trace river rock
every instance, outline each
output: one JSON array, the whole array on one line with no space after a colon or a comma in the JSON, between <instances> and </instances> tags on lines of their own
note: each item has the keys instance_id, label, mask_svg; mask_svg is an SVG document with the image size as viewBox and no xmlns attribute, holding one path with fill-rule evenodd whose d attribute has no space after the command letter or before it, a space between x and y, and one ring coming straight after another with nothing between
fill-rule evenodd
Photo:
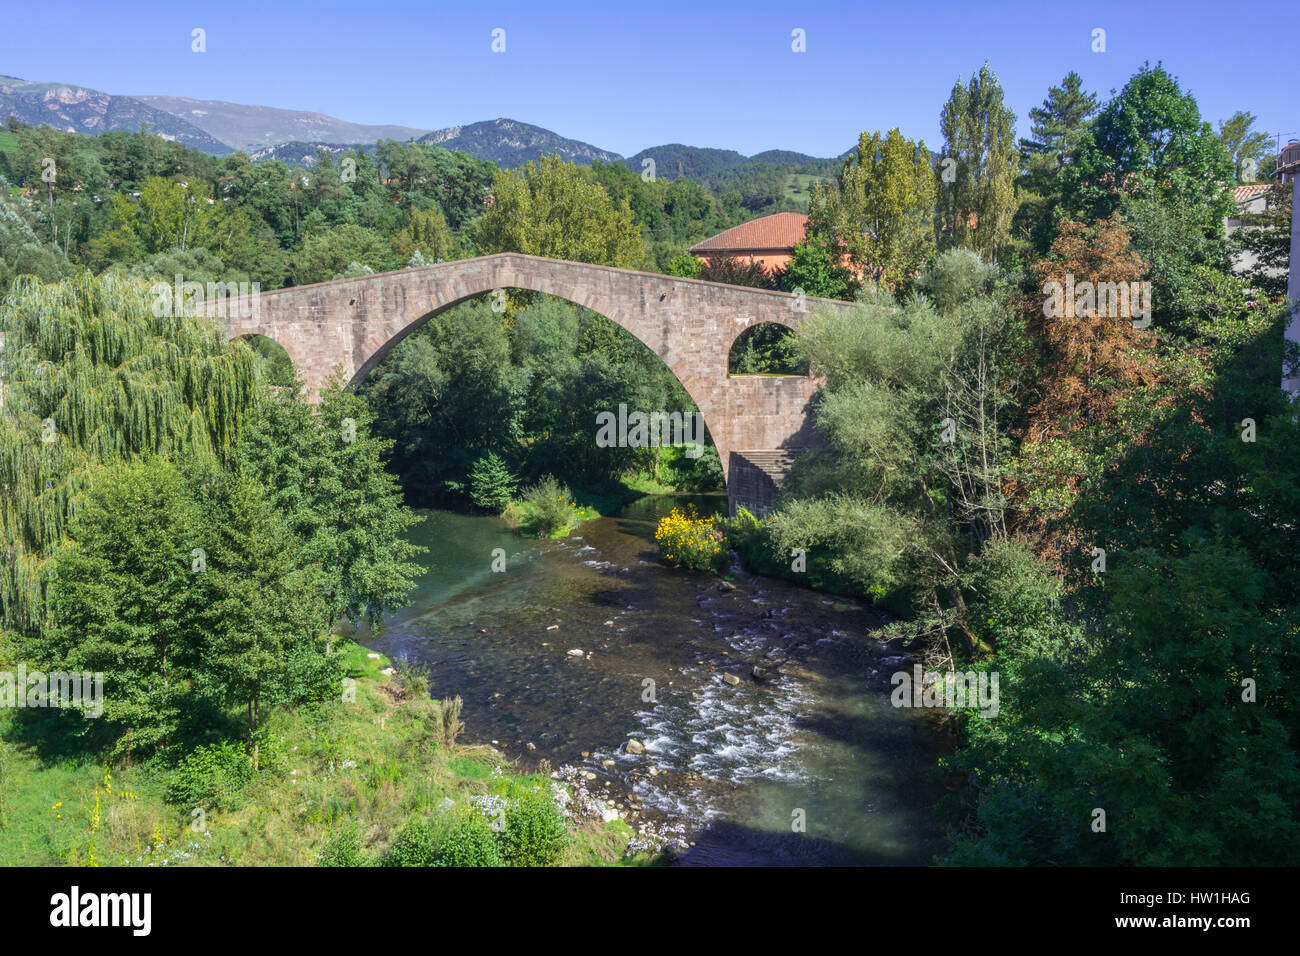
<instances>
[{"instance_id":1,"label":"river rock","mask_svg":"<svg viewBox=\"0 0 1300 956\"><path fill-rule=\"evenodd\" d=\"M625 746L626 752L630 754L640 754L644 753L644 747L642 743L634 739L629 739Z\"/></svg>"},{"instance_id":2,"label":"river rock","mask_svg":"<svg viewBox=\"0 0 1300 956\"><path fill-rule=\"evenodd\" d=\"M536 751L536 746L533 742L529 742L525 745L525 749L530 752Z\"/></svg>"},{"instance_id":3,"label":"river rock","mask_svg":"<svg viewBox=\"0 0 1300 956\"><path fill-rule=\"evenodd\" d=\"M546 630L549 631L558 630L560 625L556 624L558 625L552 625L547 627Z\"/></svg>"},{"instance_id":4,"label":"river rock","mask_svg":"<svg viewBox=\"0 0 1300 956\"><path fill-rule=\"evenodd\" d=\"M723 681L733 686L739 685L740 679L736 676L725 672L722 676Z\"/></svg>"},{"instance_id":5,"label":"river rock","mask_svg":"<svg viewBox=\"0 0 1300 956\"><path fill-rule=\"evenodd\" d=\"M615 760L609 759L605 759L601 761L601 766L608 768L613 768L616 764Z\"/></svg>"},{"instance_id":6,"label":"river rock","mask_svg":"<svg viewBox=\"0 0 1300 956\"><path fill-rule=\"evenodd\" d=\"M735 585L728 581L722 579L717 586L717 590L724 592L736 590Z\"/></svg>"},{"instance_id":7,"label":"river rock","mask_svg":"<svg viewBox=\"0 0 1300 956\"><path fill-rule=\"evenodd\" d=\"M586 780L590 781L594 781L598 777L595 773L591 771L583 770L585 771L581 771L581 776Z\"/></svg>"},{"instance_id":8,"label":"river rock","mask_svg":"<svg viewBox=\"0 0 1300 956\"><path fill-rule=\"evenodd\" d=\"M571 657L579 658L584 656L584 652L582 649L578 649L570 649L566 654Z\"/></svg>"},{"instance_id":9,"label":"river rock","mask_svg":"<svg viewBox=\"0 0 1300 956\"><path fill-rule=\"evenodd\" d=\"M754 665L751 670L751 673L754 679L758 681L763 681L767 679L768 673L767 669L758 665Z\"/></svg>"}]
</instances>

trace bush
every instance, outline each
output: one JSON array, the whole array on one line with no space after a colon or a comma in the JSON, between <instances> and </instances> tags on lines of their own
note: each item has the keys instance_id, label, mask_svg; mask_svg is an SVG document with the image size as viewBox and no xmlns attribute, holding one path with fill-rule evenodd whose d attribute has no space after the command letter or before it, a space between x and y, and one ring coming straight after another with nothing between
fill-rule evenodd
<instances>
[{"instance_id":1,"label":"bush","mask_svg":"<svg viewBox=\"0 0 1300 956\"><path fill-rule=\"evenodd\" d=\"M469 475L470 497L475 505L498 514L502 512L510 501L517 486L517 479L509 470L502 459L492 451L485 456L481 457L474 463Z\"/></svg>"},{"instance_id":2,"label":"bush","mask_svg":"<svg viewBox=\"0 0 1300 956\"><path fill-rule=\"evenodd\" d=\"M532 531L543 537L556 537L567 533L582 520L583 512L572 499L572 493L567 485L548 475L535 484L524 489L523 495L527 510L525 522Z\"/></svg>"},{"instance_id":3,"label":"bush","mask_svg":"<svg viewBox=\"0 0 1300 956\"><path fill-rule=\"evenodd\" d=\"M458 820L442 841L434 865L453 867L485 867L504 866L505 862L498 844L498 836L486 820L478 816L467 816Z\"/></svg>"},{"instance_id":4,"label":"bush","mask_svg":"<svg viewBox=\"0 0 1300 956\"><path fill-rule=\"evenodd\" d=\"M168 782L165 797L168 802L188 808L200 807L206 810L232 809L238 806L243 789L253 776L252 763L244 745L228 742L200 746L181 761Z\"/></svg>"},{"instance_id":5,"label":"bush","mask_svg":"<svg viewBox=\"0 0 1300 956\"><path fill-rule=\"evenodd\" d=\"M385 866L402 867L436 866L440 845L438 828L433 822L417 818L413 818L405 824L394 839L384 859Z\"/></svg>"},{"instance_id":6,"label":"bush","mask_svg":"<svg viewBox=\"0 0 1300 956\"><path fill-rule=\"evenodd\" d=\"M360 830L355 821L350 821L325 840L318 858L318 865L325 867L353 867L366 865L367 860L363 851L363 841Z\"/></svg>"},{"instance_id":7,"label":"bush","mask_svg":"<svg viewBox=\"0 0 1300 956\"><path fill-rule=\"evenodd\" d=\"M523 795L509 802L505 816L505 827L501 835L501 847L505 858L512 866L553 866L558 862L569 841L568 832L560 809L543 789Z\"/></svg>"},{"instance_id":8,"label":"bush","mask_svg":"<svg viewBox=\"0 0 1300 956\"><path fill-rule=\"evenodd\" d=\"M695 570L709 572L721 570L726 565L728 558L727 538L717 526L714 518L699 518L693 505L684 510L675 507L669 515L661 520L655 532L655 540L666 558L678 565Z\"/></svg>"},{"instance_id":9,"label":"bush","mask_svg":"<svg viewBox=\"0 0 1300 956\"><path fill-rule=\"evenodd\" d=\"M654 476L657 481L674 489L693 491L711 491L725 487L725 478L718 453L714 446L706 445L698 457L692 458L687 454L691 446L670 446L660 448Z\"/></svg>"}]
</instances>

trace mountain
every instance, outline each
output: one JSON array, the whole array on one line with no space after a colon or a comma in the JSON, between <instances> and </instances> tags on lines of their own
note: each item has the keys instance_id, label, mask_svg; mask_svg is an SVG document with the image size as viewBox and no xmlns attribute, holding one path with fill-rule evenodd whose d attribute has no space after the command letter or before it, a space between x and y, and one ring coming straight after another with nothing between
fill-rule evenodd
<instances>
[{"instance_id":1,"label":"mountain","mask_svg":"<svg viewBox=\"0 0 1300 956\"><path fill-rule=\"evenodd\" d=\"M596 160L611 162L619 160L619 155L576 140L568 139L546 129L506 118L437 130L420 137L417 142L437 145L452 151L462 151L481 159L494 161L504 168L514 168L545 155L558 154L564 159L579 165L589 165Z\"/></svg>"},{"instance_id":2,"label":"mountain","mask_svg":"<svg viewBox=\"0 0 1300 956\"><path fill-rule=\"evenodd\" d=\"M641 173L643 160L654 159L656 175L668 178L684 177L696 181L710 180L727 171L748 172L762 168L781 167L798 168L801 172L823 176L833 175L839 166L839 161L786 150L769 150L747 157L733 150L695 147L674 143L645 149L624 160L624 164Z\"/></svg>"},{"instance_id":3,"label":"mountain","mask_svg":"<svg viewBox=\"0 0 1300 956\"><path fill-rule=\"evenodd\" d=\"M316 141L312 142L294 141L246 151L252 161L278 160L287 164L305 167L314 165L319 150L324 149L336 154L355 151L373 157L377 152L377 142L346 144L339 144Z\"/></svg>"},{"instance_id":4,"label":"mountain","mask_svg":"<svg viewBox=\"0 0 1300 956\"><path fill-rule=\"evenodd\" d=\"M136 96L140 101L196 126L223 142L248 151L264 147L293 142L316 142L333 145L372 143L385 138L405 141L422 136L428 130L396 125L370 125L353 123L320 113L162 95Z\"/></svg>"},{"instance_id":5,"label":"mountain","mask_svg":"<svg viewBox=\"0 0 1300 956\"><path fill-rule=\"evenodd\" d=\"M196 125L132 97L114 95L75 85L49 82L31 82L0 74L0 120L12 115L25 124L35 126L46 124L58 130L97 135L109 130L136 131L145 123L163 139L175 141L213 155L226 155L233 151L232 147Z\"/></svg>"}]
</instances>

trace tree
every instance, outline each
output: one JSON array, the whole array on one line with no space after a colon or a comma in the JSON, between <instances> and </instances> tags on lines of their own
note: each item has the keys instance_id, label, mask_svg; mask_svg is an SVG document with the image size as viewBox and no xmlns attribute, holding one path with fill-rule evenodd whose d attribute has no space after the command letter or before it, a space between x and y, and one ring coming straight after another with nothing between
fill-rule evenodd
<instances>
[{"instance_id":1,"label":"tree","mask_svg":"<svg viewBox=\"0 0 1300 956\"><path fill-rule=\"evenodd\" d=\"M939 200L935 224L939 248L970 247L987 260L993 260L1006 250L1012 221L1018 205L1015 193L1015 181L1020 162L1014 136L1015 115L1004 105L1004 92L986 62L965 87L958 80L941 114L941 130L944 136L944 151L935 170Z\"/></svg>"},{"instance_id":2,"label":"tree","mask_svg":"<svg viewBox=\"0 0 1300 956\"><path fill-rule=\"evenodd\" d=\"M493 201L476 225L475 234L479 250L483 255L509 251L544 257L636 269L644 264L645 250L626 200L615 206L603 188L586 172L556 156L546 156L539 163L527 162L522 170L504 170L497 173L492 184Z\"/></svg>"},{"instance_id":3,"label":"tree","mask_svg":"<svg viewBox=\"0 0 1300 956\"><path fill-rule=\"evenodd\" d=\"M487 510L500 513L511 500L518 485L518 479L510 471L503 460L494 452L490 452L476 461L469 475L470 497L474 504Z\"/></svg>"},{"instance_id":4,"label":"tree","mask_svg":"<svg viewBox=\"0 0 1300 956\"><path fill-rule=\"evenodd\" d=\"M1225 187L1232 177L1231 160L1222 142L1202 119L1195 99L1181 90L1175 78L1159 66L1144 66L1103 110L1080 141L1075 162L1068 165L1062 178L1068 211L1074 218L1103 219L1118 211L1131 196L1149 199L1167 208L1190 210L1206 235L1222 235L1223 221L1231 212L1231 200Z\"/></svg>"},{"instance_id":5,"label":"tree","mask_svg":"<svg viewBox=\"0 0 1300 956\"><path fill-rule=\"evenodd\" d=\"M80 275L53 286L20 276L0 308L4 398L0 426L0 482L10 490L0 497L0 533L5 559L0 561L0 601L6 626L38 634L45 619L45 592L50 560L56 555L70 518L97 465L155 455L211 460L230 447L256 400L259 383L257 361L246 343L226 340L225 332L207 320L180 315L153 315L154 298L146 282L118 277Z\"/></svg>"},{"instance_id":6,"label":"tree","mask_svg":"<svg viewBox=\"0 0 1300 956\"><path fill-rule=\"evenodd\" d=\"M1042 105L1031 109L1029 113L1032 124L1030 138L1020 140L1021 159L1024 167L1018 186L1021 204L1015 216L1017 238L1028 241L1041 255L1049 246L1055 230L1055 217L1061 192L1060 175L1098 110L1097 96L1082 90L1082 79L1072 71L1065 76L1060 86L1051 87Z\"/></svg>"},{"instance_id":7,"label":"tree","mask_svg":"<svg viewBox=\"0 0 1300 956\"><path fill-rule=\"evenodd\" d=\"M1292 208L1294 182L1275 185L1269 193L1266 209L1259 213L1249 213L1242 216L1240 229L1233 235L1233 248L1247 256L1247 264L1244 273L1252 287L1269 296L1282 297L1287 291L1292 225Z\"/></svg>"},{"instance_id":8,"label":"tree","mask_svg":"<svg viewBox=\"0 0 1300 956\"><path fill-rule=\"evenodd\" d=\"M779 282L782 289L788 292L802 290L805 295L828 298L850 298L857 285L855 278L849 270L837 262L831 252L824 247L807 242L796 244L791 260L782 272Z\"/></svg>"},{"instance_id":9,"label":"tree","mask_svg":"<svg viewBox=\"0 0 1300 956\"><path fill-rule=\"evenodd\" d=\"M300 396L285 388L263 402L242 432L231 459L236 470L264 486L277 511L304 545L303 561L310 562L319 572L314 608L318 628L325 633L343 618L379 627L385 613L403 604L419 569L409 561L420 549L404 539L404 531L419 520L403 503L394 477L383 466L392 443L373 434L373 414L365 401L335 382L322 392L318 416Z\"/></svg>"},{"instance_id":10,"label":"tree","mask_svg":"<svg viewBox=\"0 0 1300 956\"><path fill-rule=\"evenodd\" d=\"M204 539L206 569L197 576L203 598L197 622L203 639L191 663L196 691L224 705L240 705L245 711L255 770L258 766L260 743L257 733L270 707L321 698L337 687L338 665L329 659L325 635L332 621L322 627L318 604L328 569L312 551L313 541L296 534L263 485L246 473L210 474L204 484L207 519Z\"/></svg>"},{"instance_id":11,"label":"tree","mask_svg":"<svg viewBox=\"0 0 1300 956\"><path fill-rule=\"evenodd\" d=\"M354 262L368 267L376 272L388 271L401 265L390 246L376 232L354 224L345 224L308 236L299 251L290 258L290 273L294 283L300 285L329 280L345 270Z\"/></svg>"},{"instance_id":12,"label":"tree","mask_svg":"<svg viewBox=\"0 0 1300 956\"><path fill-rule=\"evenodd\" d=\"M1225 121L1220 121L1218 128L1218 137L1231 159L1238 182L1251 182L1257 180L1264 160L1270 153L1270 138L1268 133L1253 130L1256 118L1253 113L1238 111Z\"/></svg>"},{"instance_id":13,"label":"tree","mask_svg":"<svg viewBox=\"0 0 1300 956\"><path fill-rule=\"evenodd\" d=\"M870 279L898 288L919 271L934 249L935 180L924 141L907 141L895 127L886 135L861 133L857 150L846 160L836 182L815 186L810 200L808 234L830 251L847 254L851 262Z\"/></svg>"},{"instance_id":14,"label":"tree","mask_svg":"<svg viewBox=\"0 0 1300 956\"><path fill-rule=\"evenodd\" d=\"M778 277L760 262L754 259L746 259L730 256L720 256L705 260L697 276L702 280L758 288L774 289L778 284Z\"/></svg>"},{"instance_id":15,"label":"tree","mask_svg":"<svg viewBox=\"0 0 1300 956\"><path fill-rule=\"evenodd\" d=\"M209 545L202 516L180 472L171 464L157 460L112 465L99 470L69 529L69 544L58 554L56 579L51 596L54 625L30 645L34 657L67 672L104 672L104 719L112 729L116 753L157 752L176 742L189 694L190 669L205 637L198 621L206 602L193 563L193 549Z\"/></svg>"},{"instance_id":16,"label":"tree","mask_svg":"<svg viewBox=\"0 0 1300 956\"><path fill-rule=\"evenodd\" d=\"M454 239L441 212L436 206L425 210L411 210L408 225L390 241L394 252L404 261L409 261L414 253L419 252L427 263L432 263L454 259Z\"/></svg>"}]
</instances>

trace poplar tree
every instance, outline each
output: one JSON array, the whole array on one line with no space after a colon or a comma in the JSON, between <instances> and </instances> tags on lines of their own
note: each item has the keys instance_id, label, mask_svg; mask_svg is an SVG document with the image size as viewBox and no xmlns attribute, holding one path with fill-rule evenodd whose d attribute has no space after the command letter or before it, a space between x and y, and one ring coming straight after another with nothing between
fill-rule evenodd
<instances>
[{"instance_id":1,"label":"poplar tree","mask_svg":"<svg viewBox=\"0 0 1300 956\"><path fill-rule=\"evenodd\" d=\"M991 262L1008 248L1012 220L1018 206L1014 185L1019 165L1019 153L1014 136L1015 115L1004 104L1004 94L996 76L985 63L965 87L958 80L940 116L945 145L936 170L938 192L937 237L939 248L969 247Z\"/></svg>"},{"instance_id":2,"label":"poplar tree","mask_svg":"<svg viewBox=\"0 0 1300 956\"><path fill-rule=\"evenodd\" d=\"M815 188L810 199L808 233L835 253L845 254L863 275L897 289L920 270L934 250L933 218L935 202L935 183L924 141L907 140L896 127L886 135L861 133L857 151L847 158L836 181Z\"/></svg>"}]
</instances>

